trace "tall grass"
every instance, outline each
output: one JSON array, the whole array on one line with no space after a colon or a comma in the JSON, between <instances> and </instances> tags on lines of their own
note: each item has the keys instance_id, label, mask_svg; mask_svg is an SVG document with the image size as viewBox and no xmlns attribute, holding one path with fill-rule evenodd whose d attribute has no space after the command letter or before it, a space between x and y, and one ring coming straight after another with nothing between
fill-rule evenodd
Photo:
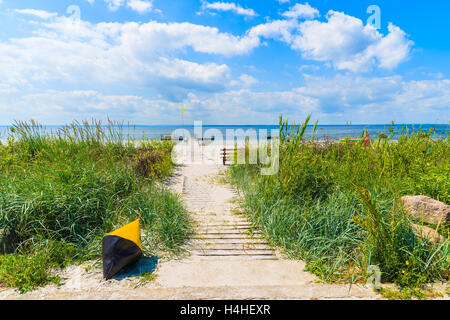
<instances>
[{"instance_id":1,"label":"tall grass","mask_svg":"<svg viewBox=\"0 0 450 320\"><path fill-rule=\"evenodd\" d=\"M245 208L254 221L266 232L273 243L284 248L289 255L307 260L309 269L326 281L361 281L365 279L368 266L377 265L381 268L384 281L392 281L407 285L436 280L448 280L450 266L448 257L449 239L440 244L431 243L415 236L411 227L411 218L406 216L397 200L403 195L423 194L448 203L450 199L450 137L438 138L431 132L404 132L396 142L384 136L373 138L369 146L359 143L355 145L318 141L304 139L309 119L299 126L291 126L280 118L280 161L279 172L273 176L263 176L259 174L261 165L236 165L230 168L231 181L244 193ZM444 236L448 238L448 229L443 229Z\"/></svg>"},{"instance_id":2,"label":"tall grass","mask_svg":"<svg viewBox=\"0 0 450 320\"><path fill-rule=\"evenodd\" d=\"M37 122L16 122L12 128L7 145L0 147L0 228L8 228L13 230L18 241L16 256L1 256L3 266L11 265L11 261L22 261L20 255L31 257L38 255L49 248L60 248L47 254L52 259L47 259L46 270L51 266L83 261L101 257L101 236L117 227L133 220L142 215L145 249L147 254L155 254L162 251L177 251L181 243L188 237L190 230L188 218L178 198L159 183L172 173L174 167L170 156L173 146L172 142L146 141L138 143L124 136L122 125L110 122L106 127L99 122L74 123L49 135ZM0 268L0 281L12 285L18 285L11 277L10 271ZM42 282L33 283L32 277L22 285L28 287Z\"/></svg>"}]
</instances>

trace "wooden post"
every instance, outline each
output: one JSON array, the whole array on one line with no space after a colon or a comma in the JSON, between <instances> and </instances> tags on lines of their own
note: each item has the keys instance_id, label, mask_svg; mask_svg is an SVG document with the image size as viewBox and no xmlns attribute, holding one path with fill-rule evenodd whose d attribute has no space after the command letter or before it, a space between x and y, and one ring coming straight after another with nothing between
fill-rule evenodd
<instances>
[{"instance_id":1,"label":"wooden post","mask_svg":"<svg viewBox=\"0 0 450 320\"><path fill-rule=\"evenodd\" d=\"M226 161L227 151L225 147L223 150L222 148L223 155L222 153L223 159L223 164L224 166L226 165Z\"/></svg>"}]
</instances>

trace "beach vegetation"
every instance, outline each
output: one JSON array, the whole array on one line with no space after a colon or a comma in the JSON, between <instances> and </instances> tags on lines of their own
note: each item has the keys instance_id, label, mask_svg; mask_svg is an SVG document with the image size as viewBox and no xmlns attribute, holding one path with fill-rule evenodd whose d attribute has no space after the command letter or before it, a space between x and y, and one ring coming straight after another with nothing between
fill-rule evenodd
<instances>
[{"instance_id":1,"label":"beach vegetation","mask_svg":"<svg viewBox=\"0 0 450 320\"><path fill-rule=\"evenodd\" d=\"M150 255L167 252L175 253L191 232L188 216L178 196L169 191L163 182L175 170L170 155L174 144L170 141L133 141L126 133L126 129L121 123L109 122L106 126L95 120L91 122L75 122L54 132L50 132L36 122L16 122L12 127L7 143L0 146L0 229L11 229L17 240L16 250L8 255L0 255L0 283L25 290L56 281L49 272L53 268L100 258L102 237L107 233L142 216L141 222L144 234L143 239L144 253Z\"/></svg>"},{"instance_id":2,"label":"beach vegetation","mask_svg":"<svg viewBox=\"0 0 450 320\"><path fill-rule=\"evenodd\" d=\"M389 135L373 137L368 145L363 139L355 144L341 143L313 138L306 139L305 135L310 117L301 125L291 125L280 117L280 134L279 171L276 175L266 176L260 174L261 164L234 164L228 171L230 182L236 186L242 195L245 211L255 225L264 232L272 244L282 248L289 257L306 260L308 270L319 276L324 282L363 283L369 278L368 268L373 265L380 267L382 281L396 283L403 287L414 287L432 281L448 281L450 269L448 227L436 228L446 240L440 244L419 238L414 232L411 224L420 222L406 214L399 200L403 195L425 195L450 204L450 135L438 136L434 131L424 132L419 129L414 131L402 128L397 140L393 140L394 126L389 127ZM248 143L246 149L253 148Z\"/></svg>"}]
</instances>

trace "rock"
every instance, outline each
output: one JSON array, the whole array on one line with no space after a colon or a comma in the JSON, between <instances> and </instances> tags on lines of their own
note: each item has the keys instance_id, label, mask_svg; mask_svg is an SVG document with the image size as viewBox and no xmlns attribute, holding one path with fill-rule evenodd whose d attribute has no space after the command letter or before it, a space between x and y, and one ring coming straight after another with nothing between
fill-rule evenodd
<instances>
[{"instance_id":1,"label":"rock","mask_svg":"<svg viewBox=\"0 0 450 320\"><path fill-rule=\"evenodd\" d=\"M9 229L0 229L0 254L9 254L14 253L16 245L16 239L15 235L13 231Z\"/></svg>"},{"instance_id":2,"label":"rock","mask_svg":"<svg viewBox=\"0 0 450 320\"><path fill-rule=\"evenodd\" d=\"M421 226L416 224L412 224L412 227L415 234L420 238L428 240L432 242L439 243L444 241L444 237L443 237L435 230L425 226Z\"/></svg>"},{"instance_id":3,"label":"rock","mask_svg":"<svg viewBox=\"0 0 450 320\"><path fill-rule=\"evenodd\" d=\"M408 214L413 216L421 222L423 216L423 222L436 225L439 223L442 224L449 224L450 218L450 206L442 202L433 199L426 196L405 196L400 199L404 206Z\"/></svg>"}]
</instances>

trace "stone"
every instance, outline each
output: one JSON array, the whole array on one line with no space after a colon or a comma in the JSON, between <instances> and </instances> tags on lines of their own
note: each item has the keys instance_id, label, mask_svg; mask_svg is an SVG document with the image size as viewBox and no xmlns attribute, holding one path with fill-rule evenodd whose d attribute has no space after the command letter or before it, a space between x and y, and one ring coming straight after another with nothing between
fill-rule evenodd
<instances>
[{"instance_id":1,"label":"stone","mask_svg":"<svg viewBox=\"0 0 450 320\"><path fill-rule=\"evenodd\" d=\"M405 196L400 199L403 204L407 214L413 216L420 221L426 223L435 225L439 224L449 224L450 220L450 206L442 202L438 201L426 196L418 195L420 196Z\"/></svg>"},{"instance_id":2,"label":"stone","mask_svg":"<svg viewBox=\"0 0 450 320\"><path fill-rule=\"evenodd\" d=\"M437 243L441 243L444 241L444 237L442 236L435 230L425 226L421 226L416 224L412 224L413 232L414 230L415 235L425 240L425 239L429 241Z\"/></svg>"},{"instance_id":3,"label":"stone","mask_svg":"<svg viewBox=\"0 0 450 320\"><path fill-rule=\"evenodd\" d=\"M14 232L11 230L6 228L4 229L0 229L0 254L9 254L14 253L16 245L16 238Z\"/></svg>"}]
</instances>

